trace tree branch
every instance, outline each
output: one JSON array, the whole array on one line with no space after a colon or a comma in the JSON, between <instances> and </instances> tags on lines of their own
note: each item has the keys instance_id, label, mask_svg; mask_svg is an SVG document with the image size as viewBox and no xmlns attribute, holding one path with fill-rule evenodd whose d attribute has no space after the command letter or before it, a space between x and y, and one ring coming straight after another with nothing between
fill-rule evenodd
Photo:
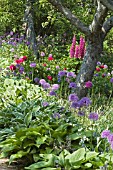
<instances>
[{"instance_id":1,"label":"tree branch","mask_svg":"<svg viewBox=\"0 0 113 170\"><path fill-rule=\"evenodd\" d=\"M99 2L101 1L98 1L97 4L98 4L96 13L93 20L91 26L90 24L90 28L91 32L96 32L100 30L101 30L101 28L103 24L103 22L104 22L107 15L108 9Z\"/></svg>"},{"instance_id":2,"label":"tree branch","mask_svg":"<svg viewBox=\"0 0 113 170\"><path fill-rule=\"evenodd\" d=\"M82 22L77 18L79 17L77 17L73 14L72 13L69 9L63 6L60 0L48 0L48 2L49 2L65 16L72 24L76 26L76 28L82 32L86 35L89 35L90 33L90 31L88 27Z\"/></svg>"},{"instance_id":3,"label":"tree branch","mask_svg":"<svg viewBox=\"0 0 113 170\"><path fill-rule=\"evenodd\" d=\"M100 2L110 10L113 11L113 0L100 0Z\"/></svg>"},{"instance_id":4,"label":"tree branch","mask_svg":"<svg viewBox=\"0 0 113 170\"><path fill-rule=\"evenodd\" d=\"M113 16L109 18L104 22L102 29L102 38L104 39L108 32L112 29L113 25Z\"/></svg>"}]
</instances>

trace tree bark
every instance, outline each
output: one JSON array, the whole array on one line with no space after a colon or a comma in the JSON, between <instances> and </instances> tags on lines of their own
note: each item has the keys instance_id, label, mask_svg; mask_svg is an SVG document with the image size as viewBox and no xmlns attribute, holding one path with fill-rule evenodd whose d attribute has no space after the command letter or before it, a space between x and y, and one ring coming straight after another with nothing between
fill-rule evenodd
<instances>
[{"instance_id":1,"label":"tree bark","mask_svg":"<svg viewBox=\"0 0 113 170\"><path fill-rule=\"evenodd\" d=\"M85 86L85 82L90 81L91 81L94 74L95 68L96 70L97 61L99 61L100 55L102 51L103 47L103 41L101 39L100 35L93 35L89 37L88 36L87 45L86 51L83 62L80 69L79 74L77 76L76 80L77 86L76 91L75 91L79 98L81 98L87 95L88 90Z\"/></svg>"},{"instance_id":2,"label":"tree bark","mask_svg":"<svg viewBox=\"0 0 113 170\"><path fill-rule=\"evenodd\" d=\"M113 0L100 0L100 2L110 10L113 11Z\"/></svg>"},{"instance_id":3,"label":"tree bark","mask_svg":"<svg viewBox=\"0 0 113 170\"><path fill-rule=\"evenodd\" d=\"M30 47L33 51L35 56L37 57L38 55L37 44L35 32L34 28L33 15L33 8L32 10L33 5L32 7L33 4L31 0L27 0L26 3L26 7L24 19L25 23L26 31L26 36L27 40L30 44Z\"/></svg>"}]
</instances>

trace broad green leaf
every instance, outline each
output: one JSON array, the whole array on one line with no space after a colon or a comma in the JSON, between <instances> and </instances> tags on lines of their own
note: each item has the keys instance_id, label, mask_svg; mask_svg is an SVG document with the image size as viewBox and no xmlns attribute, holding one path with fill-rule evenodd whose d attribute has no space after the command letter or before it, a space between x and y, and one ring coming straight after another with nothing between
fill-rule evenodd
<instances>
[{"instance_id":1,"label":"broad green leaf","mask_svg":"<svg viewBox=\"0 0 113 170\"><path fill-rule=\"evenodd\" d=\"M28 112L24 119L24 121L27 127L29 125L32 119L32 111L31 111L29 112Z\"/></svg>"},{"instance_id":2,"label":"broad green leaf","mask_svg":"<svg viewBox=\"0 0 113 170\"><path fill-rule=\"evenodd\" d=\"M99 153L95 152L87 152L86 155L86 161L87 161L97 156Z\"/></svg>"},{"instance_id":3,"label":"broad green leaf","mask_svg":"<svg viewBox=\"0 0 113 170\"><path fill-rule=\"evenodd\" d=\"M28 154L28 152L20 151L19 150L16 154L12 154L10 157L9 162L9 164L14 160L18 158L22 158L24 156Z\"/></svg>"},{"instance_id":4,"label":"broad green leaf","mask_svg":"<svg viewBox=\"0 0 113 170\"><path fill-rule=\"evenodd\" d=\"M87 163L83 166L87 168L93 167L92 166L92 164L91 163Z\"/></svg>"},{"instance_id":5,"label":"broad green leaf","mask_svg":"<svg viewBox=\"0 0 113 170\"><path fill-rule=\"evenodd\" d=\"M40 147L40 145L45 143L45 142L48 137L47 135L46 135L42 137L38 137L36 141L36 146L39 147Z\"/></svg>"},{"instance_id":6,"label":"broad green leaf","mask_svg":"<svg viewBox=\"0 0 113 170\"><path fill-rule=\"evenodd\" d=\"M66 156L65 159L67 160L68 159L71 164L73 164L85 159L85 148L81 148L71 154Z\"/></svg>"}]
</instances>

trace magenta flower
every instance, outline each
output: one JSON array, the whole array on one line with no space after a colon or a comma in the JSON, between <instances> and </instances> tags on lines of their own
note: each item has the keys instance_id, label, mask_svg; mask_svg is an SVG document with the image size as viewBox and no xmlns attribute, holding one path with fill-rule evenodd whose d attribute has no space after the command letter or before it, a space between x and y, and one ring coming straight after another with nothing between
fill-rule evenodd
<instances>
[{"instance_id":1,"label":"magenta flower","mask_svg":"<svg viewBox=\"0 0 113 170\"><path fill-rule=\"evenodd\" d=\"M70 48L70 57L73 58L75 53L76 40L75 34L73 37L72 44Z\"/></svg>"},{"instance_id":2,"label":"magenta flower","mask_svg":"<svg viewBox=\"0 0 113 170\"><path fill-rule=\"evenodd\" d=\"M77 58L79 58L79 45L76 45L74 57Z\"/></svg>"},{"instance_id":3,"label":"magenta flower","mask_svg":"<svg viewBox=\"0 0 113 170\"><path fill-rule=\"evenodd\" d=\"M86 83L85 81L85 87L87 88L91 88L92 86L92 82L91 81L87 81Z\"/></svg>"},{"instance_id":4,"label":"magenta flower","mask_svg":"<svg viewBox=\"0 0 113 170\"><path fill-rule=\"evenodd\" d=\"M79 50L80 58L83 58L84 56L85 49L84 51L85 47L85 41L83 37L81 35L80 40L80 44L79 48L80 52Z\"/></svg>"}]
</instances>

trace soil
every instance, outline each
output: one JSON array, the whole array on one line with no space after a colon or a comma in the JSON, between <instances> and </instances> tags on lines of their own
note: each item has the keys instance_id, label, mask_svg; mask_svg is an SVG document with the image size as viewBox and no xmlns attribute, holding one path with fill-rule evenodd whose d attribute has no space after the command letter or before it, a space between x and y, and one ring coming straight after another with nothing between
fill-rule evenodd
<instances>
[{"instance_id":1,"label":"soil","mask_svg":"<svg viewBox=\"0 0 113 170\"><path fill-rule=\"evenodd\" d=\"M22 167L24 167L22 163L23 162L15 162L17 161L13 162L10 166L8 162L10 160L6 159L0 159L0 170L24 170L24 168Z\"/></svg>"}]
</instances>

